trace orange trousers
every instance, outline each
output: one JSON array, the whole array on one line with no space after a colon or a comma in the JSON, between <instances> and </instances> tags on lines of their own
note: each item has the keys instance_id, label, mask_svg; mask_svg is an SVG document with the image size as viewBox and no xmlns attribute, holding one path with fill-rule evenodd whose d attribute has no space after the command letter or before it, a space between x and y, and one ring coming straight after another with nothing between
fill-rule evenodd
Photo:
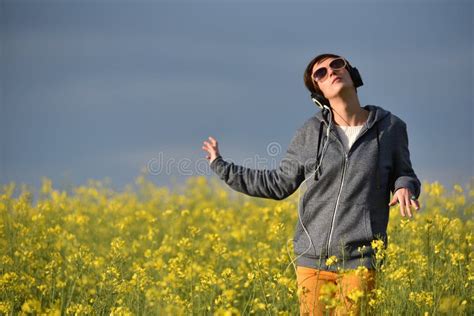
<instances>
[{"instance_id":1,"label":"orange trousers","mask_svg":"<svg viewBox=\"0 0 474 316\"><path fill-rule=\"evenodd\" d=\"M375 287L375 270L369 269L362 273L357 274L355 270L351 270L341 273L320 270L307 267L297 266L297 276L298 288L300 291L300 316L327 315L359 315L360 305L359 306L360 299L357 299L358 294L362 293L365 295ZM331 298L340 303L335 307L330 304ZM354 291L359 290L360 292Z\"/></svg>"}]
</instances>

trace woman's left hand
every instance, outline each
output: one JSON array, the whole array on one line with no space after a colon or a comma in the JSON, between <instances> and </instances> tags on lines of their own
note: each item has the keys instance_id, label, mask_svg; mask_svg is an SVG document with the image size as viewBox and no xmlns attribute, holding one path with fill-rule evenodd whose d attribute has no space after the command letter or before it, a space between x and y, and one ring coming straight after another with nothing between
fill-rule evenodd
<instances>
[{"instance_id":1,"label":"woman's left hand","mask_svg":"<svg viewBox=\"0 0 474 316\"><path fill-rule=\"evenodd\" d=\"M407 188L401 188L397 190L396 190L389 204L389 206L391 206L395 205L398 201L400 204L400 211L402 216L405 216L406 213L410 217L412 217L411 210L410 208L413 207L417 210L419 210L420 206L418 200L414 200L410 199L412 195L411 191Z\"/></svg>"}]
</instances>

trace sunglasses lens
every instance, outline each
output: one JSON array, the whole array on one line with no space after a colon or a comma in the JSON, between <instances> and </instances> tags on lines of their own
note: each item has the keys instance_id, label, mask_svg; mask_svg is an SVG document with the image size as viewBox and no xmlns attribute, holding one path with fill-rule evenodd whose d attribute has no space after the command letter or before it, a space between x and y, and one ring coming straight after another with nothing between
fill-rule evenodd
<instances>
[{"instance_id":1,"label":"sunglasses lens","mask_svg":"<svg viewBox=\"0 0 474 316\"><path fill-rule=\"evenodd\" d=\"M345 61L341 58L339 58L334 60L330 63L330 67L333 69L340 69L344 67L345 65Z\"/></svg>"},{"instance_id":2,"label":"sunglasses lens","mask_svg":"<svg viewBox=\"0 0 474 316\"><path fill-rule=\"evenodd\" d=\"M324 66L323 68L319 68L313 75L314 80L317 81L318 81L325 77L325 76L327 72L326 68Z\"/></svg>"}]
</instances>

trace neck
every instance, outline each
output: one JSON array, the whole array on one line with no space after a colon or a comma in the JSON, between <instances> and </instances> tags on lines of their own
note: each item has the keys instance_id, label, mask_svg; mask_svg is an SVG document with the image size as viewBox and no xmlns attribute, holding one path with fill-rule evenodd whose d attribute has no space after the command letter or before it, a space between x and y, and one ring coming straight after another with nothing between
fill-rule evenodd
<instances>
[{"instance_id":1,"label":"neck","mask_svg":"<svg viewBox=\"0 0 474 316\"><path fill-rule=\"evenodd\" d=\"M331 106L333 110L333 117L335 124L342 126L358 126L364 124L368 117L368 111L362 108L358 99L358 97L354 89L350 88L341 90L339 94L330 99L329 99Z\"/></svg>"}]
</instances>

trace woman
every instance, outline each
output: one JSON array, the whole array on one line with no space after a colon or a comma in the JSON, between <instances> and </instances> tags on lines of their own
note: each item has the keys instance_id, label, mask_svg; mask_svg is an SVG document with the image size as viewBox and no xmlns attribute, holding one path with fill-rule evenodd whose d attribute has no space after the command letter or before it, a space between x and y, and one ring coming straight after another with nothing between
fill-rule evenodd
<instances>
[{"instance_id":1,"label":"woman","mask_svg":"<svg viewBox=\"0 0 474 316\"><path fill-rule=\"evenodd\" d=\"M293 137L282 161L276 170L257 170L243 167L224 160L219 151L217 141L210 136L202 148L207 151L211 169L228 185L235 190L251 196L280 200L286 198L304 184L305 191L299 201L299 218L293 239L297 265L296 269L298 286L301 290L301 315L323 314L324 304L319 300L321 287L328 283L339 286L339 298L343 300L347 310L357 310L358 306L349 299L352 289L367 291L374 287L375 269L375 254L371 241L379 239L387 246L387 229L390 206L399 203L401 215L412 217L411 208L419 209L418 199L422 185L411 167L406 122L379 106L367 105L361 108L356 89L363 84L358 71L343 57L333 54L322 54L312 59L306 68L304 75L305 85L323 109L304 122ZM365 267L360 274L359 266ZM390 201L390 191L393 195Z\"/></svg>"}]
</instances>

